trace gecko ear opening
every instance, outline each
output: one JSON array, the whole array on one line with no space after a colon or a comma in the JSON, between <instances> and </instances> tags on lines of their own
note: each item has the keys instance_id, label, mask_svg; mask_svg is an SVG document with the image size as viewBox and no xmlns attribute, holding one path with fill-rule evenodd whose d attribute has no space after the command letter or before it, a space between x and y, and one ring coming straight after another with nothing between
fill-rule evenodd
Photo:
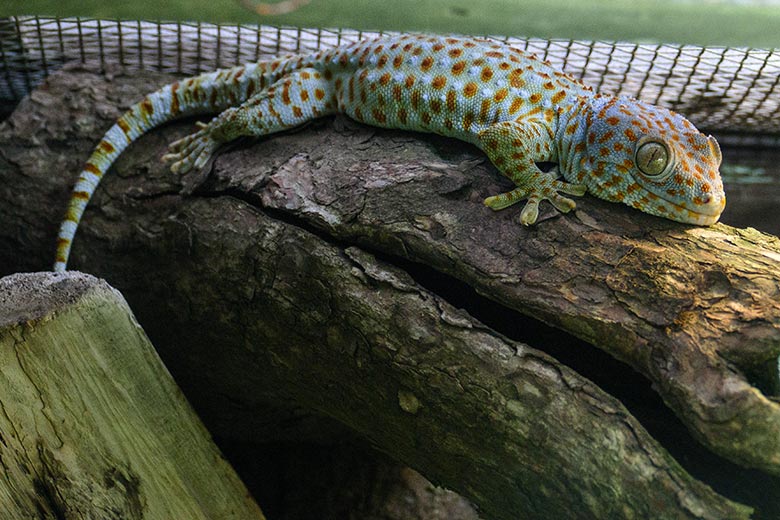
<instances>
[{"instance_id":1,"label":"gecko ear opening","mask_svg":"<svg viewBox=\"0 0 780 520\"><path fill-rule=\"evenodd\" d=\"M722 154L718 143L715 138L710 134L707 139L711 151L717 162L718 166L722 163Z\"/></svg>"}]
</instances>

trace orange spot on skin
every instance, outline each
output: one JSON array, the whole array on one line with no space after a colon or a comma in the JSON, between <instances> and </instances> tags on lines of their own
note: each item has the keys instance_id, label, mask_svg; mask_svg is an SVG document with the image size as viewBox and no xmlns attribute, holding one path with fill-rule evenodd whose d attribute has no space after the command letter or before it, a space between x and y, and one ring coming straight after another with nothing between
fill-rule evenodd
<instances>
[{"instance_id":1,"label":"orange spot on skin","mask_svg":"<svg viewBox=\"0 0 780 520\"><path fill-rule=\"evenodd\" d=\"M512 102L509 109L509 113L510 115L515 113L519 111L522 106L524 102L522 98L518 97L515 97Z\"/></svg>"},{"instance_id":2,"label":"orange spot on skin","mask_svg":"<svg viewBox=\"0 0 780 520\"><path fill-rule=\"evenodd\" d=\"M325 91L319 88L318 88L316 89L315 90L315 96L317 100L321 100L324 99L325 95Z\"/></svg>"},{"instance_id":3,"label":"orange spot on skin","mask_svg":"<svg viewBox=\"0 0 780 520\"><path fill-rule=\"evenodd\" d=\"M473 82L470 82L466 84L464 88L463 93L465 97L469 98L473 97L476 93L478 89L477 85Z\"/></svg>"},{"instance_id":4,"label":"orange spot on skin","mask_svg":"<svg viewBox=\"0 0 780 520\"><path fill-rule=\"evenodd\" d=\"M100 150L107 154L109 154L115 151L115 150L114 146L109 142L105 140L101 141L98 147Z\"/></svg>"},{"instance_id":5,"label":"orange spot on skin","mask_svg":"<svg viewBox=\"0 0 780 520\"><path fill-rule=\"evenodd\" d=\"M464 71L466 64L464 61L459 61L452 65L451 70L452 74L456 76L461 74Z\"/></svg>"},{"instance_id":6,"label":"orange spot on skin","mask_svg":"<svg viewBox=\"0 0 780 520\"><path fill-rule=\"evenodd\" d=\"M485 82L489 81L493 76L493 72L491 68L489 67L484 67L482 70L481 75L481 79L484 83Z\"/></svg>"},{"instance_id":7,"label":"orange spot on skin","mask_svg":"<svg viewBox=\"0 0 780 520\"><path fill-rule=\"evenodd\" d=\"M575 152L580 153L585 151L587 147L585 144L585 143L580 142L575 145Z\"/></svg>"},{"instance_id":8,"label":"orange spot on skin","mask_svg":"<svg viewBox=\"0 0 780 520\"><path fill-rule=\"evenodd\" d=\"M395 69L400 68L400 67L403 63L403 56L399 54L398 56L397 54L393 60L393 65Z\"/></svg>"},{"instance_id":9,"label":"orange spot on skin","mask_svg":"<svg viewBox=\"0 0 780 520\"><path fill-rule=\"evenodd\" d=\"M71 197L75 199L86 200L90 199L89 198L89 194L87 192L81 191L77 191L72 193Z\"/></svg>"},{"instance_id":10,"label":"orange spot on skin","mask_svg":"<svg viewBox=\"0 0 780 520\"><path fill-rule=\"evenodd\" d=\"M614 137L614 132L610 130L610 131L605 132L602 136L598 141L602 144L605 143L610 140Z\"/></svg>"},{"instance_id":11,"label":"orange spot on skin","mask_svg":"<svg viewBox=\"0 0 780 520\"><path fill-rule=\"evenodd\" d=\"M508 70L511 66L509 63L505 62L501 62L498 67L502 70Z\"/></svg>"},{"instance_id":12,"label":"orange spot on skin","mask_svg":"<svg viewBox=\"0 0 780 520\"><path fill-rule=\"evenodd\" d=\"M435 52L439 52L440 51L445 47L444 45L440 43L437 43L432 46L432 50Z\"/></svg>"},{"instance_id":13,"label":"orange spot on skin","mask_svg":"<svg viewBox=\"0 0 780 520\"><path fill-rule=\"evenodd\" d=\"M302 90L300 93L300 99L305 102L306 100L307 102L309 98L309 94L307 90Z\"/></svg>"},{"instance_id":14,"label":"orange spot on skin","mask_svg":"<svg viewBox=\"0 0 780 520\"><path fill-rule=\"evenodd\" d=\"M556 87L555 86L552 82L547 82L543 84L543 87L548 90L552 90Z\"/></svg>"},{"instance_id":15,"label":"orange spot on skin","mask_svg":"<svg viewBox=\"0 0 780 520\"><path fill-rule=\"evenodd\" d=\"M152 115L154 112L154 107L149 98L145 98L141 103L140 107L143 115L148 116Z\"/></svg>"},{"instance_id":16,"label":"orange spot on skin","mask_svg":"<svg viewBox=\"0 0 780 520\"><path fill-rule=\"evenodd\" d=\"M446 80L445 76L441 75L436 75L438 76L435 76L432 82L432 87L437 90L439 90L443 88L446 84Z\"/></svg>"},{"instance_id":17,"label":"orange spot on skin","mask_svg":"<svg viewBox=\"0 0 780 520\"><path fill-rule=\"evenodd\" d=\"M377 108L373 108L375 109L372 109L372 115L376 121L382 124L386 123L386 118L385 113L381 110Z\"/></svg>"},{"instance_id":18,"label":"orange spot on skin","mask_svg":"<svg viewBox=\"0 0 780 520\"><path fill-rule=\"evenodd\" d=\"M398 113L398 118L401 123L405 125L407 122L407 112L405 108L399 108Z\"/></svg>"},{"instance_id":19,"label":"orange spot on skin","mask_svg":"<svg viewBox=\"0 0 780 520\"><path fill-rule=\"evenodd\" d=\"M600 155L605 157L610 155L611 154L611 150L608 148L604 147L599 150Z\"/></svg>"},{"instance_id":20,"label":"orange spot on skin","mask_svg":"<svg viewBox=\"0 0 780 520\"><path fill-rule=\"evenodd\" d=\"M629 128L624 131L625 136L630 140L628 141L634 142L638 139L635 133Z\"/></svg>"},{"instance_id":21,"label":"orange spot on skin","mask_svg":"<svg viewBox=\"0 0 780 520\"><path fill-rule=\"evenodd\" d=\"M456 58L462 55L463 51L462 49L458 48L453 48L448 51L448 55L453 58Z\"/></svg>"},{"instance_id":22,"label":"orange spot on skin","mask_svg":"<svg viewBox=\"0 0 780 520\"><path fill-rule=\"evenodd\" d=\"M178 98L177 93L179 86L179 82L174 82L171 86L171 104L170 111L172 115L176 115L180 113L180 106ZM250 82L248 89L247 97L250 97L254 88L254 82Z\"/></svg>"},{"instance_id":23,"label":"orange spot on skin","mask_svg":"<svg viewBox=\"0 0 780 520\"><path fill-rule=\"evenodd\" d=\"M391 76L389 73L385 73L380 77L379 81L382 86L386 85L390 82Z\"/></svg>"},{"instance_id":24,"label":"orange spot on skin","mask_svg":"<svg viewBox=\"0 0 780 520\"><path fill-rule=\"evenodd\" d=\"M523 73L522 69L517 68L512 71L509 75L508 79L511 86L515 88L521 88L525 85L525 81L522 77Z\"/></svg>"},{"instance_id":25,"label":"orange spot on skin","mask_svg":"<svg viewBox=\"0 0 780 520\"><path fill-rule=\"evenodd\" d=\"M419 90L415 90L412 92L411 99L411 105L413 109L418 110L420 104L421 94Z\"/></svg>"},{"instance_id":26,"label":"orange spot on skin","mask_svg":"<svg viewBox=\"0 0 780 520\"><path fill-rule=\"evenodd\" d=\"M311 77L311 75L306 71L302 71L301 74L301 78L304 79L310 79ZM237 74L236 78L240 77Z\"/></svg>"},{"instance_id":27,"label":"orange spot on skin","mask_svg":"<svg viewBox=\"0 0 780 520\"><path fill-rule=\"evenodd\" d=\"M282 100L285 105L290 105L291 101L289 93L289 84L285 84L285 85L282 92ZM338 89L338 84L337 87Z\"/></svg>"},{"instance_id":28,"label":"orange spot on skin","mask_svg":"<svg viewBox=\"0 0 780 520\"><path fill-rule=\"evenodd\" d=\"M488 113L492 102L488 99L483 99L480 108L479 121L483 123L487 121L488 117Z\"/></svg>"},{"instance_id":29,"label":"orange spot on skin","mask_svg":"<svg viewBox=\"0 0 780 520\"><path fill-rule=\"evenodd\" d=\"M535 93L530 96L530 101L533 103L537 103L542 100L542 95L539 93Z\"/></svg>"},{"instance_id":30,"label":"orange spot on skin","mask_svg":"<svg viewBox=\"0 0 780 520\"><path fill-rule=\"evenodd\" d=\"M388 56L383 54L379 59L377 63L377 67L380 68L384 67L388 61L389 60Z\"/></svg>"},{"instance_id":31,"label":"orange spot on skin","mask_svg":"<svg viewBox=\"0 0 780 520\"><path fill-rule=\"evenodd\" d=\"M431 121L431 117L429 113L425 112L424 111L421 115L422 122L426 125L429 125Z\"/></svg>"},{"instance_id":32,"label":"orange spot on skin","mask_svg":"<svg viewBox=\"0 0 780 520\"><path fill-rule=\"evenodd\" d=\"M473 123L474 117L473 113L469 112L468 112L464 115L463 120L463 126L464 130L469 131Z\"/></svg>"},{"instance_id":33,"label":"orange spot on skin","mask_svg":"<svg viewBox=\"0 0 780 520\"><path fill-rule=\"evenodd\" d=\"M294 116L298 118L301 118L303 114L301 108L297 106L293 106L292 109Z\"/></svg>"},{"instance_id":34,"label":"orange spot on skin","mask_svg":"<svg viewBox=\"0 0 780 520\"><path fill-rule=\"evenodd\" d=\"M401 102L402 98L402 88L400 85L396 84L393 87L393 98L394 98L396 102Z\"/></svg>"},{"instance_id":35,"label":"orange spot on skin","mask_svg":"<svg viewBox=\"0 0 780 520\"><path fill-rule=\"evenodd\" d=\"M444 121L444 125L448 130L452 130L453 126L453 123L451 119L447 118Z\"/></svg>"},{"instance_id":36,"label":"orange spot on skin","mask_svg":"<svg viewBox=\"0 0 780 520\"><path fill-rule=\"evenodd\" d=\"M501 53L496 51L489 51L485 53L485 56L496 58L502 58L505 56Z\"/></svg>"},{"instance_id":37,"label":"orange spot on skin","mask_svg":"<svg viewBox=\"0 0 780 520\"><path fill-rule=\"evenodd\" d=\"M364 121L364 119L360 107L355 107L354 111L355 117L358 121Z\"/></svg>"},{"instance_id":38,"label":"orange spot on skin","mask_svg":"<svg viewBox=\"0 0 780 520\"><path fill-rule=\"evenodd\" d=\"M440 113L441 109L441 102L437 99L430 101L430 106L432 111L437 114Z\"/></svg>"},{"instance_id":39,"label":"orange spot on skin","mask_svg":"<svg viewBox=\"0 0 780 520\"><path fill-rule=\"evenodd\" d=\"M406 77L405 82L405 86L408 90L409 89L414 85L416 79L414 75L410 75Z\"/></svg>"},{"instance_id":40,"label":"orange spot on skin","mask_svg":"<svg viewBox=\"0 0 780 520\"><path fill-rule=\"evenodd\" d=\"M454 112L456 108L456 94L454 90L450 90L447 94L446 101L447 108L449 112Z\"/></svg>"},{"instance_id":41,"label":"orange spot on skin","mask_svg":"<svg viewBox=\"0 0 780 520\"><path fill-rule=\"evenodd\" d=\"M432 57L428 57L424 58L421 63L421 70L425 72L427 72L432 66L434 61Z\"/></svg>"},{"instance_id":42,"label":"orange spot on skin","mask_svg":"<svg viewBox=\"0 0 780 520\"><path fill-rule=\"evenodd\" d=\"M494 101L496 102L500 102L504 100L507 97L508 93L508 89L504 88L502 88L495 92L494 97Z\"/></svg>"},{"instance_id":43,"label":"orange spot on skin","mask_svg":"<svg viewBox=\"0 0 780 520\"><path fill-rule=\"evenodd\" d=\"M84 170L89 172L99 177L102 175L102 174L99 168L93 164L88 162L84 165Z\"/></svg>"},{"instance_id":44,"label":"orange spot on skin","mask_svg":"<svg viewBox=\"0 0 780 520\"><path fill-rule=\"evenodd\" d=\"M566 92L562 90L554 94L551 99L552 103L557 104L561 102L566 96Z\"/></svg>"}]
</instances>

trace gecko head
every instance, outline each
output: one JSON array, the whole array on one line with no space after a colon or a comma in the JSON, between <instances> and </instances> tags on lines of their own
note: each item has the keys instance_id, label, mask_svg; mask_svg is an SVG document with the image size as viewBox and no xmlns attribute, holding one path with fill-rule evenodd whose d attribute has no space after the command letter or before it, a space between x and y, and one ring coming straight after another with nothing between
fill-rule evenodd
<instances>
[{"instance_id":1,"label":"gecko head","mask_svg":"<svg viewBox=\"0 0 780 520\"><path fill-rule=\"evenodd\" d=\"M587 153L582 166L586 173L584 181L592 194L608 200L625 203L644 212L689 224L710 225L717 221L725 206L725 197L719 170L722 158L718 142L711 136L704 135L682 116L672 111L627 98L600 96L594 100L587 130Z\"/></svg>"}]
</instances>

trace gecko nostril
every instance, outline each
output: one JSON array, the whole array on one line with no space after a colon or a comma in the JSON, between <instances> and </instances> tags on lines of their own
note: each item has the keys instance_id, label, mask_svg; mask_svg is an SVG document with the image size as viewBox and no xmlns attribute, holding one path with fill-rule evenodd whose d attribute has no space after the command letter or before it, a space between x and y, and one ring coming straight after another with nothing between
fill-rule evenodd
<instances>
[{"instance_id":1,"label":"gecko nostril","mask_svg":"<svg viewBox=\"0 0 780 520\"><path fill-rule=\"evenodd\" d=\"M704 204L708 204L710 203L712 198L711 195L707 194L704 194L701 199L703 203Z\"/></svg>"}]
</instances>

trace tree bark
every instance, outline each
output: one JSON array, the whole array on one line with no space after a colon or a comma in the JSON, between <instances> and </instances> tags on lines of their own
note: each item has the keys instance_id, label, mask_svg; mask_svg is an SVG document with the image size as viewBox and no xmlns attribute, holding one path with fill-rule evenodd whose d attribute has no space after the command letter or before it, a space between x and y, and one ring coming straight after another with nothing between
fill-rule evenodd
<instances>
[{"instance_id":1,"label":"tree bark","mask_svg":"<svg viewBox=\"0 0 780 520\"><path fill-rule=\"evenodd\" d=\"M237 421L245 435L262 422L253 412L269 402L279 407L302 406L342 422L389 454L474 500L490 518L618 517L743 518L747 513L689 477L616 400L545 354L504 337L455 308L391 264L404 258L460 280L502 306L575 334L630 365L646 377L702 443L735 462L780 475L780 405L751 384L750 376L768 393L776 391L780 327L779 240L750 230L687 227L585 197L573 214L563 216L546 207L537 225L527 229L516 223L517 211L490 212L479 201L508 187L473 149L450 139L374 129L342 119L328 119L301 131L226 150L207 173L177 179L159 161L167 143L192 131L192 121L176 123L149 134L124 153L101 186L77 235L71 266L106 277L125 294L193 403L219 428ZM51 264L55 232L72 180L91 148L124 107L171 77L151 74L115 79L72 70L53 76L24 103L0 131L4 177L0 191L0 264L11 270L41 269Z\"/></svg>"},{"instance_id":2,"label":"tree bark","mask_svg":"<svg viewBox=\"0 0 780 520\"><path fill-rule=\"evenodd\" d=\"M0 516L5 519L53 518L82 519L122 518L127 519L264 519L263 515L229 465L224 461L209 435L180 392L119 293L91 276L73 272L62 275L47 273L13 275L0 279L0 459L4 471L0 484Z\"/></svg>"}]
</instances>

